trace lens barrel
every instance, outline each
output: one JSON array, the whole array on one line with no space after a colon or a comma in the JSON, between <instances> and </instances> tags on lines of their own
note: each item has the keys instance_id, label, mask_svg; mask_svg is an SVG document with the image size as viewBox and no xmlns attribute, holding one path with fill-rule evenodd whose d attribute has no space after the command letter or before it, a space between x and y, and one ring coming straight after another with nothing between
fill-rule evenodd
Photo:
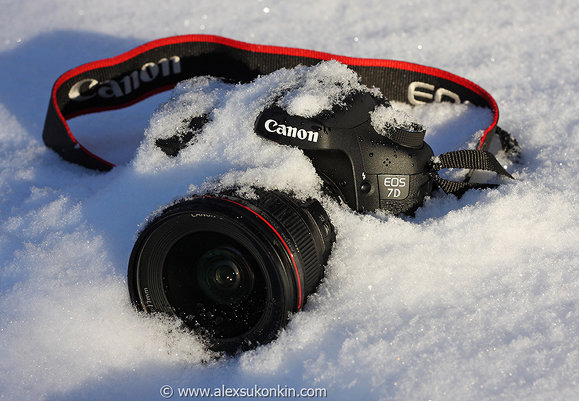
<instances>
[{"instance_id":1,"label":"lens barrel","mask_svg":"<svg viewBox=\"0 0 579 401\"><path fill-rule=\"evenodd\" d=\"M335 237L333 226L320 203L315 200L301 201L281 192L257 190L257 199L243 199L227 193L200 196L180 201L166 209L145 227L137 239L130 258L128 273L129 292L133 303L138 309L152 313L158 312L178 316L187 327L203 338L211 349L230 353L251 348L271 341L286 323L291 313L300 309L319 283Z\"/></svg>"}]
</instances>

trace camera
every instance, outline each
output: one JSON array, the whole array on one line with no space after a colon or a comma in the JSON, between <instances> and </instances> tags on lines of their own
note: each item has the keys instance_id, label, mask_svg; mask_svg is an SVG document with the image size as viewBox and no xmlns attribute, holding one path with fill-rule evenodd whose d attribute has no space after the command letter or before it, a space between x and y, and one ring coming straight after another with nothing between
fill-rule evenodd
<instances>
[{"instance_id":1,"label":"camera","mask_svg":"<svg viewBox=\"0 0 579 401\"><path fill-rule=\"evenodd\" d=\"M272 341L293 312L300 310L321 280L335 237L335 231L327 214L319 201L314 199L300 200L289 194L256 188L254 198L241 198L233 189L215 194L205 194L181 200L168 207L145 227L137 239L129 261L129 290L132 301L140 310L177 316L184 325L202 338L210 349L232 353ZM298 147L308 156L322 179L327 193L359 212L383 209L394 214L413 212L433 189L427 166L434 153L424 141L424 129L418 124L391 119L377 130L371 113L391 107L387 99L369 92L354 92L331 109L311 117L291 115L276 103L261 112L255 123L255 134L283 145ZM156 144L169 155L176 155L181 147L188 146L208 118L191 118L188 130Z\"/></svg>"},{"instance_id":2,"label":"camera","mask_svg":"<svg viewBox=\"0 0 579 401\"><path fill-rule=\"evenodd\" d=\"M249 134L255 117L254 132L259 137L298 149L310 159L323 185L323 192L360 213L382 210L392 214L412 214L435 188L460 197L468 189L497 186L471 180L473 170L485 170L513 178L488 150L496 133L506 157L516 162L521 153L517 141L498 125L498 105L491 95L473 82L438 69L399 61L353 58L306 50L249 44L215 36L191 35L155 40L119 56L82 65L60 76L53 86L43 132L43 141L66 160L95 170L108 171L115 166L78 143L66 120L85 114L125 107L196 77L209 84L213 78L224 84L251 83L242 110L252 117L243 121L243 134ZM293 312L300 310L321 280L336 234L330 220L319 199L305 199L293 185L294 194L253 187L253 195L244 188L233 188L187 197L167 207L148 222L138 236L130 257L128 275L130 297L136 308L146 312L167 314L182 319L183 327L200 335L211 349L233 353L272 341ZM447 101L487 108L494 118L477 139L477 149L449 151L435 157L426 141L424 128L403 113L395 111L380 91L394 101L414 105ZM184 96L185 107L170 117L171 128L147 137L144 148L173 157L211 131L208 125L219 98L232 92L222 87L206 95L199 85L202 101L192 103ZM441 177L437 172L448 168L469 169L465 180L458 181ZM265 79L267 87L253 86L257 78ZM211 139L204 138L204 145L211 145Z\"/></svg>"}]
</instances>

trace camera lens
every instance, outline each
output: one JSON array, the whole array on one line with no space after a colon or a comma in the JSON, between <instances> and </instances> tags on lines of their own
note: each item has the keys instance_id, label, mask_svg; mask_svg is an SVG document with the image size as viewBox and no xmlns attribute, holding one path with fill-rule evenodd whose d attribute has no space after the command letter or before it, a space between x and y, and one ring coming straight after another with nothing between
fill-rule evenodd
<instances>
[{"instance_id":1,"label":"camera lens","mask_svg":"<svg viewBox=\"0 0 579 401\"><path fill-rule=\"evenodd\" d=\"M129 263L128 279L131 298L136 307L147 312L158 312L176 316L181 319L184 325L203 338L211 349L229 352L250 348L271 341L286 323L290 314L302 308L308 294L314 291L321 278L335 235L328 217L321 205L316 200L300 201L282 193L257 190L258 198L249 200L225 194L194 197L171 206L146 226L137 239Z\"/></svg>"}]
</instances>

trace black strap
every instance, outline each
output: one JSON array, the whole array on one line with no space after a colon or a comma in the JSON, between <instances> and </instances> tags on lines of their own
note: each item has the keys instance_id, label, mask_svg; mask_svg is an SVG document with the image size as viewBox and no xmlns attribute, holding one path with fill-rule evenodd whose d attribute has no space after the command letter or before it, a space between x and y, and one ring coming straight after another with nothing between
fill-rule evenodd
<instances>
[{"instance_id":1,"label":"black strap","mask_svg":"<svg viewBox=\"0 0 579 401\"><path fill-rule=\"evenodd\" d=\"M506 155L509 159L515 162L519 162L521 155L521 149L516 139L509 133L503 129L501 127L497 126L495 131L500 141L502 148Z\"/></svg>"},{"instance_id":2,"label":"black strap","mask_svg":"<svg viewBox=\"0 0 579 401\"><path fill-rule=\"evenodd\" d=\"M448 168L459 168L490 171L511 178L513 178L503 167L490 152L481 150L461 150L444 153L435 158L430 165L431 170L430 175L431 177L445 193L460 196L469 189L495 188L497 184L491 184L473 183L465 181L461 182L448 180L443 178L438 175L438 171Z\"/></svg>"},{"instance_id":3,"label":"black strap","mask_svg":"<svg viewBox=\"0 0 579 401\"><path fill-rule=\"evenodd\" d=\"M73 117L95 112L127 107L156 93L170 89L180 81L196 76L209 75L220 77L237 82L248 82L263 74L267 74L284 67L289 68L299 65L312 65L324 60L335 60L348 65L360 75L363 84L378 87L388 99L409 103L413 105L440 101L467 102L490 109L494 118L484 132L478 145L479 150L487 149L497 127L499 113L497 104L490 94L479 86L465 79L445 71L430 67L393 60L354 58L301 49L249 44L217 36L201 35L187 35L157 40L110 59L95 61L73 69L59 77L53 87L43 133L44 142L67 160L94 169L109 171L114 165L91 152L79 143L66 122Z\"/></svg>"}]
</instances>

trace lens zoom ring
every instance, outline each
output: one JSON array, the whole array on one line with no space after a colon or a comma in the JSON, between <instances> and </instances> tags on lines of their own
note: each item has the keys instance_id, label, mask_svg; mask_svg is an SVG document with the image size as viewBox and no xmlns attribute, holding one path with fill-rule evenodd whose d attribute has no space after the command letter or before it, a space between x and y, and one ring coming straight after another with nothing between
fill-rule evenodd
<instances>
[{"instance_id":1,"label":"lens zoom ring","mask_svg":"<svg viewBox=\"0 0 579 401\"><path fill-rule=\"evenodd\" d=\"M306 222L307 217L299 215L308 212L296 210L295 200L286 199L285 195L270 192L262 196L259 205L271 215L285 230L295 246L303 267L303 281L302 286L305 296L309 295L316 287L323 273L323 262L317 252L313 235L313 227L310 228Z\"/></svg>"}]
</instances>

